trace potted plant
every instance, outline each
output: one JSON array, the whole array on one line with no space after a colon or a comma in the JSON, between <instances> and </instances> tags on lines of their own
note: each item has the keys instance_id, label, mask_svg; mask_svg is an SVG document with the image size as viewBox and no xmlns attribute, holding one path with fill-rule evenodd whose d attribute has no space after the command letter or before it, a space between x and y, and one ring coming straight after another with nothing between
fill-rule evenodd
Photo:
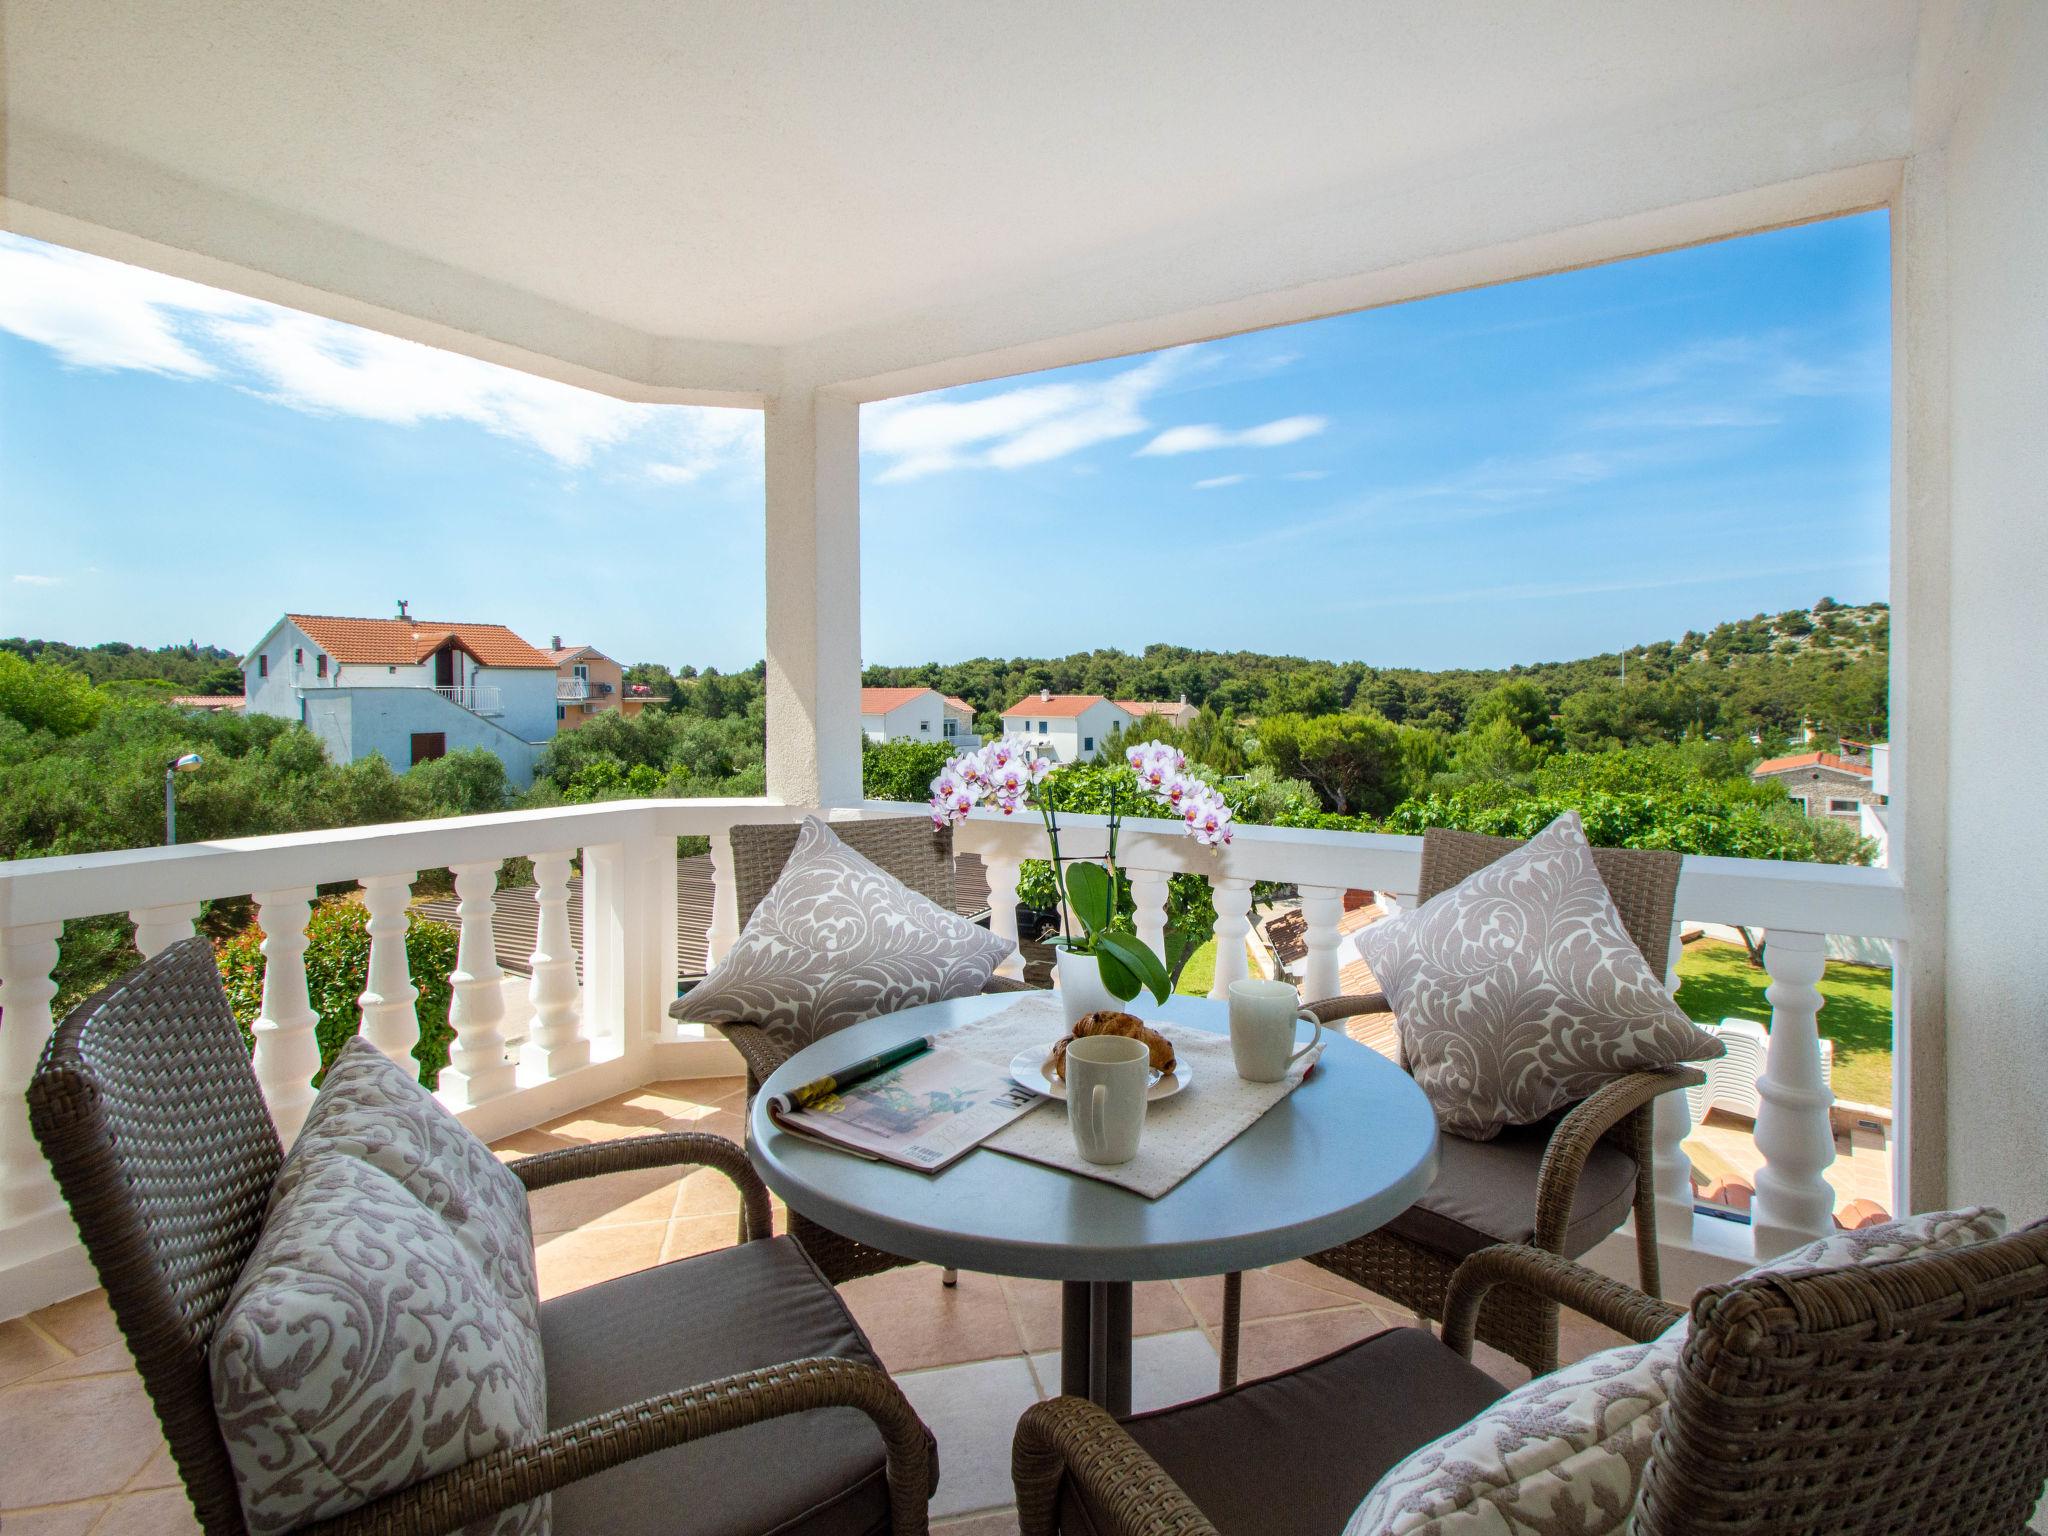
<instances>
[{"instance_id":1,"label":"potted plant","mask_svg":"<svg viewBox=\"0 0 2048 1536\"><path fill-rule=\"evenodd\" d=\"M1056 765L1035 746L1018 738L1005 738L950 760L932 784L931 808L934 824L943 827L962 822L977 805L986 804L1008 817L1026 809L1037 809L1045 825L1060 914L1061 934L1054 942L1059 985L1069 1026L1089 1012L1132 1001L1144 989L1163 1005L1172 987L1166 961L1132 932L1120 914L1126 880L1116 857L1124 807L1120 786L1113 786L1108 817L1106 854L1102 862L1067 860L1061 853L1058 814L1045 785ZM1157 741L1131 746L1125 757L1137 780L1134 791L1174 810L1186 829L1204 846L1227 845L1233 837L1232 815L1218 790L1189 773L1183 753Z\"/></svg>"}]
</instances>

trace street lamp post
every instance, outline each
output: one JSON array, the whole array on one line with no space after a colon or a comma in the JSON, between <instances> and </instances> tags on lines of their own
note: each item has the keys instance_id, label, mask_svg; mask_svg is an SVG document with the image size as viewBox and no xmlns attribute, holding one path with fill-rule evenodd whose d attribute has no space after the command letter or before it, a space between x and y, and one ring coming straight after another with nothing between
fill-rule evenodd
<instances>
[{"instance_id":1,"label":"street lamp post","mask_svg":"<svg viewBox=\"0 0 2048 1536\"><path fill-rule=\"evenodd\" d=\"M166 766L164 778L165 840L167 846L176 845L175 808L175 783L177 774L195 771L203 765L203 759L198 753L186 753Z\"/></svg>"}]
</instances>

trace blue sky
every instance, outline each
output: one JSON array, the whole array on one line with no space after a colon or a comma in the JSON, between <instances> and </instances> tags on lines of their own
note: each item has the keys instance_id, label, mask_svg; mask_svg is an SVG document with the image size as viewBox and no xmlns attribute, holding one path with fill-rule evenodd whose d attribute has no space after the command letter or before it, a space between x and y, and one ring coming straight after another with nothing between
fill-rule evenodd
<instances>
[{"instance_id":1,"label":"blue sky","mask_svg":"<svg viewBox=\"0 0 2048 1536\"><path fill-rule=\"evenodd\" d=\"M1047 653L1165 641L1420 666L1492 665L1586 655L1817 599L1881 599L1887 588L1889 303L1886 215L1878 213L1190 347L889 402L863 413L863 648L870 663ZM753 412L639 407L33 242L0 236L0 633L249 645L281 610L383 613L402 595L424 616L503 620L541 643L555 631L626 658L742 666L762 653L761 445Z\"/></svg>"}]
</instances>

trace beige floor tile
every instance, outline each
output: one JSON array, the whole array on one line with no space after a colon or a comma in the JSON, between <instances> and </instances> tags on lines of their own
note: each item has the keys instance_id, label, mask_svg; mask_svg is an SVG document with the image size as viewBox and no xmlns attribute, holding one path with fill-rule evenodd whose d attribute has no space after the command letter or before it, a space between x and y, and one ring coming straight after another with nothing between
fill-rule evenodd
<instances>
[{"instance_id":1,"label":"beige floor tile","mask_svg":"<svg viewBox=\"0 0 2048 1536\"><path fill-rule=\"evenodd\" d=\"M666 1131L697 1131L719 1136L740 1145L745 1145L745 1121L735 1109L722 1107L672 1117L662 1122L659 1129Z\"/></svg>"},{"instance_id":2,"label":"beige floor tile","mask_svg":"<svg viewBox=\"0 0 2048 1536\"><path fill-rule=\"evenodd\" d=\"M1245 1274L1243 1316L1246 1321L1346 1306L1346 1299L1331 1289L1304 1283L1262 1269ZM1223 1309L1224 1280L1219 1276L1178 1281L1181 1292L1202 1323L1211 1327L1220 1325Z\"/></svg>"},{"instance_id":3,"label":"beige floor tile","mask_svg":"<svg viewBox=\"0 0 2048 1536\"><path fill-rule=\"evenodd\" d=\"M24 1320L17 1319L0 1324L0 1386L44 1371L69 1358L69 1352L48 1335Z\"/></svg>"},{"instance_id":4,"label":"beige floor tile","mask_svg":"<svg viewBox=\"0 0 2048 1536\"><path fill-rule=\"evenodd\" d=\"M1200 1329L1192 1329L1134 1339L1132 1354L1132 1411L1147 1412L1214 1393L1219 1387L1219 1360L1212 1344ZM1048 1398L1060 1394L1062 1351L1034 1353L1030 1359L1041 1393Z\"/></svg>"},{"instance_id":5,"label":"beige floor tile","mask_svg":"<svg viewBox=\"0 0 2048 1536\"><path fill-rule=\"evenodd\" d=\"M1523 1364L1484 1342L1475 1340L1473 1348L1473 1362L1504 1385L1511 1388L1524 1384L1530 1380L1531 1373Z\"/></svg>"},{"instance_id":6,"label":"beige floor tile","mask_svg":"<svg viewBox=\"0 0 2048 1536\"><path fill-rule=\"evenodd\" d=\"M93 1536L199 1536L200 1527L182 1487L126 1495L115 1501L105 1519L93 1532Z\"/></svg>"},{"instance_id":7,"label":"beige floor tile","mask_svg":"<svg viewBox=\"0 0 2048 1536\"><path fill-rule=\"evenodd\" d=\"M956 1287L943 1286L938 1267L913 1265L854 1280L840 1287L840 1294L887 1368L894 1372L912 1371L1021 1354L1023 1349L1001 1282L989 1275L963 1272Z\"/></svg>"},{"instance_id":8,"label":"beige floor tile","mask_svg":"<svg viewBox=\"0 0 2048 1536\"><path fill-rule=\"evenodd\" d=\"M629 1108L616 1100L583 1109L544 1125L539 1129L575 1144L586 1144L631 1136L655 1134L668 1127L669 1116L657 1110Z\"/></svg>"},{"instance_id":9,"label":"beige floor tile","mask_svg":"<svg viewBox=\"0 0 2048 1536\"><path fill-rule=\"evenodd\" d=\"M1293 1369L1386 1329L1386 1321L1363 1306L1314 1311L1294 1316L1246 1322L1241 1334L1239 1380L1249 1381Z\"/></svg>"},{"instance_id":10,"label":"beige floor tile","mask_svg":"<svg viewBox=\"0 0 2048 1536\"><path fill-rule=\"evenodd\" d=\"M1407 1311L1396 1303L1303 1258L1268 1267L1268 1272L1280 1278L1330 1291L1349 1302L1369 1304L1384 1314Z\"/></svg>"},{"instance_id":11,"label":"beige floor tile","mask_svg":"<svg viewBox=\"0 0 2048 1536\"><path fill-rule=\"evenodd\" d=\"M667 1223L659 1254L661 1262L668 1262L728 1247L738 1240L737 1214L683 1217Z\"/></svg>"},{"instance_id":12,"label":"beige floor tile","mask_svg":"<svg viewBox=\"0 0 2048 1536\"><path fill-rule=\"evenodd\" d=\"M652 1222L630 1226L595 1227L540 1239L536 1252L540 1290L543 1300L643 1269L658 1261L667 1227L663 1222Z\"/></svg>"},{"instance_id":13,"label":"beige floor tile","mask_svg":"<svg viewBox=\"0 0 2048 1536\"><path fill-rule=\"evenodd\" d=\"M666 1112L671 1115L683 1114L695 1108L734 1107L744 1094L745 1078L738 1076L703 1079L669 1080L650 1084L629 1096L629 1102L668 1107Z\"/></svg>"},{"instance_id":14,"label":"beige floor tile","mask_svg":"<svg viewBox=\"0 0 2048 1536\"><path fill-rule=\"evenodd\" d=\"M103 1291L96 1290L43 1309L31 1315L30 1320L74 1354L85 1354L120 1339L119 1330Z\"/></svg>"},{"instance_id":15,"label":"beige floor tile","mask_svg":"<svg viewBox=\"0 0 2048 1536\"><path fill-rule=\"evenodd\" d=\"M725 1173L715 1169L701 1168L686 1175L678 1184L676 1200L670 1214L672 1218L715 1215L738 1212L741 1204L739 1188Z\"/></svg>"},{"instance_id":16,"label":"beige floor tile","mask_svg":"<svg viewBox=\"0 0 2048 1536\"><path fill-rule=\"evenodd\" d=\"M157 1422L138 1377L107 1376L43 1384L20 1384L0 1393L0 1489L0 1509L17 1509L93 1498L119 1492L140 1472L162 1442Z\"/></svg>"},{"instance_id":17,"label":"beige floor tile","mask_svg":"<svg viewBox=\"0 0 2048 1536\"><path fill-rule=\"evenodd\" d=\"M1061 1286L1056 1282L1006 1278L1003 1282L1026 1349L1034 1352L1057 1349L1061 1342ZM1195 1319L1176 1287L1171 1282L1141 1282L1133 1287L1133 1333L1139 1336L1178 1331L1193 1326Z\"/></svg>"},{"instance_id":18,"label":"beige floor tile","mask_svg":"<svg viewBox=\"0 0 2048 1536\"><path fill-rule=\"evenodd\" d=\"M900 1375L897 1379L907 1398L938 1440L941 1479L930 1510L934 1520L945 1516L998 1509L1015 1500L1010 1473L1010 1451L1016 1420L1038 1397L1032 1374L1021 1355Z\"/></svg>"},{"instance_id":19,"label":"beige floor tile","mask_svg":"<svg viewBox=\"0 0 2048 1536\"><path fill-rule=\"evenodd\" d=\"M182 1480L167 1445L160 1444L151 1459L127 1485L125 1491L131 1493L170 1487L183 1488Z\"/></svg>"},{"instance_id":20,"label":"beige floor tile","mask_svg":"<svg viewBox=\"0 0 2048 1536\"><path fill-rule=\"evenodd\" d=\"M109 1507L108 1501L96 1500L33 1510L0 1512L0 1528L9 1536L86 1536Z\"/></svg>"},{"instance_id":21,"label":"beige floor tile","mask_svg":"<svg viewBox=\"0 0 2048 1536\"><path fill-rule=\"evenodd\" d=\"M502 1161L513 1161L519 1158L545 1152L564 1149L581 1143L570 1138L534 1129L515 1133L493 1142L490 1146Z\"/></svg>"},{"instance_id":22,"label":"beige floor tile","mask_svg":"<svg viewBox=\"0 0 2048 1536\"><path fill-rule=\"evenodd\" d=\"M118 1339L99 1349L63 1361L39 1373L33 1380L40 1382L110 1374L132 1373L136 1367L124 1342Z\"/></svg>"},{"instance_id":23,"label":"beige floor tile","mask_svg":"<svg viewBox=\"0 0 2048 1536\"><path fill-rule=\"evenodd\" d=\"M1020 1528L1015 1510L1010 1508L942 1522L934 1523L931 1528L932 1536L1018 1536Z\"/></svg>"},{"instance_id":24,"label":"beige floor tile","mask_svg":"<svg viewBox=\"0 0 2048 1536\"><path fill-rule=\"evenodd\" d=\"M536 1235L560 1233L587 1227L667 1220L673 1212L683 1176L681 1169L670 1167L628 1171L575 1180L531 1192L529 1206Z\"/></svg>"},{"instance_id":25,"label":"beige floor tile","mask_svg":"<svg viewBox=\"0 0 2048 1536\"><path fill-rule=\"evenodd\" d=\"M1561 1363L1569 1363L1599 1351L1626 1346L1634 1342L1626 1336L1568 1309L1560 1309L1559 1358Z\"/></svg>"}]
</instances>

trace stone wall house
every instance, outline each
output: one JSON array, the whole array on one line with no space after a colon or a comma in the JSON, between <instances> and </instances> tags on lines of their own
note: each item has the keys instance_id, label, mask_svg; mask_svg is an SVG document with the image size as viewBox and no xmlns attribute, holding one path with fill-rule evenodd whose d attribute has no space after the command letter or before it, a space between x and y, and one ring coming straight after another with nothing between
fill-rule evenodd
<instances>
[{"instance_id":1,"label":"stone wall house","mask_svg":"<svg viewBox=\"0 0 2048 1536\"><path fill-rule=\"evenodd\" d=\"M1850 825L1861 824L1863 807L1882 805L1885 797L1874 788L1870 763L1821 750L1766 760L1752 767L1751 778L1760 781L1772 779L1783 783L1790 798L1800 803L1808 816L1835 819Z\"/></svg>"}]
</instances>

